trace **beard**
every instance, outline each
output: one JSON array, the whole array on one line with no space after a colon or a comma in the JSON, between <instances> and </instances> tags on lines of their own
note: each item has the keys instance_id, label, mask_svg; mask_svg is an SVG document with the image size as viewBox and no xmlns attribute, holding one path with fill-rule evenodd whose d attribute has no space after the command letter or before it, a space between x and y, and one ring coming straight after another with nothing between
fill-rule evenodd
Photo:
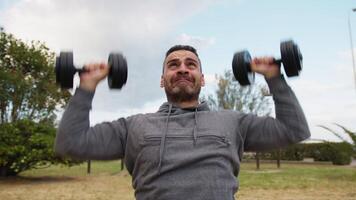
<instances>
[{"instance_id":1,"label":"beard","mask_svg":"<svg viewBox=\"0 0 356 200\"><path fill-rule=\"evenodd\" d=\"M175 78L174 78L170 84L169 83L170 87L164 87L168 101L171 102L177 103L191 101L198 100L201 89L201 88L200 84L197 84L194 78L192 78L184 76L179 76ZM181 84L177 81L188 81L192 84ZM168 86L167 82L165 85Z\"/></svg>"}]
</instances>

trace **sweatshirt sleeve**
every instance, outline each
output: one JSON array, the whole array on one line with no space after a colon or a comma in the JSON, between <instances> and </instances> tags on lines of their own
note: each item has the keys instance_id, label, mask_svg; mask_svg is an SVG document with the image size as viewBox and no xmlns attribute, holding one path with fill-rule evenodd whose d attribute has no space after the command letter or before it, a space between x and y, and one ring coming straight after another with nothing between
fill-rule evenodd
<instances>
[{"instance_id":1,"label":"sweatshirt sleeve","mask_svg":"<svg viewBox=\"0 0 356 200\"><path fill-rule=\"evenodd\" d=\"M124 151L126 143L127 132L126 119L122 118L112 122L106 122L90 127L89 114L94 94L95 93L86 91L80 88L77 88L75 93L69 102L60 122L57 132L54 149L55 149L55 153L61 156L67 156L78 159L85 160L85 159L100 160L118 159L124 157Z\"/></svg>"},{"instance_id":2,"label":"sweatshirt sleeve","mask_svg":"<svg viewBox=\"0 0 356 200\"><path fill-rule=\"evenodd\" d=\"M258 151L269 150L279 148L302 141L310 137L310 133L306 118L300 105L293 91L287 84L283 76L281 76L266 80L274 99L276 118L268 117L257 117L256 115L250 114L244 115L241 119L241 132L244 137L244 147L245 151Z\"/></svg>"}]
</instances>

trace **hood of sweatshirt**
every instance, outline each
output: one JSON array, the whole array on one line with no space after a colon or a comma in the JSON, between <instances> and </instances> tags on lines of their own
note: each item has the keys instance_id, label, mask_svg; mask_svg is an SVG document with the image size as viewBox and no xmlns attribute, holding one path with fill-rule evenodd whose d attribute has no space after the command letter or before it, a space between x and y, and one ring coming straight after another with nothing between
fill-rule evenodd
<instances>
[{"instance_id":1,"label":"hood of sweatshirt","mask_svg":"<svg viewBox=\"0 0 356 200\"><path fill-rule=\"evenodd\" d=\"M201 103L196 107L185 108L181 108L174 104L168 102L164 102L160 107L158 111L160 113L169 113L174 115L177 114L182 114L190 112L201 111L208 111L210 110L208 106L207 102L203 102Z\"/></svg>"},{"instance_id":2,"label":"hood of sweatshirt","mask_svg":"<svg viewBox=\"0 0 356 200\"><path fill-rule=\"evenodd\" d=\"M185 108L181 108L176 105L173 104L168 102L164 102L160 107L158 111L160 113L166 113L167 115L166 119L165 128L163 135L161 138L160 145L159 157L158 172L160 174L164 156L166 139L169 127L169 120L171 115L177 115L192 112L194 112L194 118L195 120L194 127L192 135L193 135L194 145L195 145L197 138L198 117L198 112L203 111L208 111L210 110L206 101L199 104L195 107Z\"/></svg>"}]
</instances>

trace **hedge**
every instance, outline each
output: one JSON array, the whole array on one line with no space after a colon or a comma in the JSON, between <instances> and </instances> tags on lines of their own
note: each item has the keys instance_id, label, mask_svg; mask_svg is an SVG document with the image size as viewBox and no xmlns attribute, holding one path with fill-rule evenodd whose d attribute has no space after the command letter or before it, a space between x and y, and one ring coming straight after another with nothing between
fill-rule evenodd
<instances>
[{"instance_id":1,"label":"hedge","mask_svg":"<svg viewBox=\"0 0 356 200\"><path fill-rule=\"evenodd\" d=\"M278 159L278 155L279 153L282 160L293 160L300 161L306 158L312 158L316 161L329 161L336 165L347 165L351 163L351 159L353 154L353 150L351 145L349 143L343 142L338 143L334 142L326 142L322 143L310 143L306 144L302 143L290 146L286 148L269 152L265 152L261 153L260 157L261 159L274 160Z\"/></svg>"}]
</instances>

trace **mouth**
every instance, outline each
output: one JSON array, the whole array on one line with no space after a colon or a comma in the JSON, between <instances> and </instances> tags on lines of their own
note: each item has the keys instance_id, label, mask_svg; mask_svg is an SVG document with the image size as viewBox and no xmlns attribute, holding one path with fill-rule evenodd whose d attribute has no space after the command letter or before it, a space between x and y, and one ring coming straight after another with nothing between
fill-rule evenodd
<instances>
[{"instance_id":1,"label":"mouth","mask_svg":"<svg viewBox=\"0 0 356 200\"><path fill-rule=\"evenodd\" d=\"M193 83L194 82L190 80L185 78L179 78L175 80L174 79L174 83L175 85L186 84L192 85Z\"/></svg>"}]
</instances>

